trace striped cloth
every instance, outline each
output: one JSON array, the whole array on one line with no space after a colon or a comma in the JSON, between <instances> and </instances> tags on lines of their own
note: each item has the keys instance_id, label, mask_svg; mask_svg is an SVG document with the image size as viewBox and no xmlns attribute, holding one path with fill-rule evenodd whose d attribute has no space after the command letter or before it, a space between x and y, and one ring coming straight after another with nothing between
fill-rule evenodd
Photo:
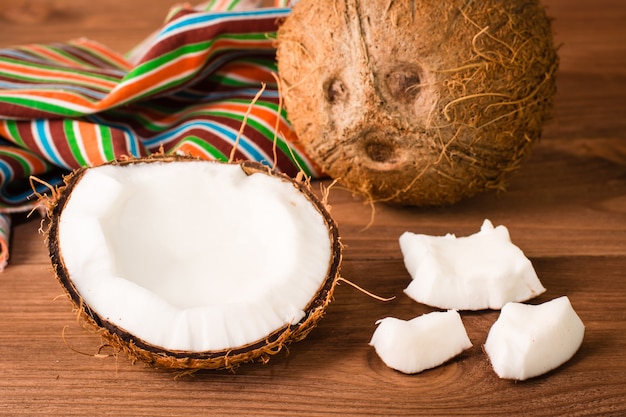
<instances>
[{"instance_id":1,"label":"striped cloth","mask_svg":"<svg viewBox=\"0 0 626 417\"><path fill-rule=\"evenodd\" d=\"M168 153L180 152L215 160L229 160L235 147L234 160L257 160L293 176L300 170L312 177L320 177L320 171L299 147L294 133L279 102L273 42L277 21L290 13L287 1L277 1L274 7L262 7L250 0L213 0L192 8L188 6L174 7L163 26L125 56L119 54L96 42L80 39L63 43L24 45L0 50L0 270L7 264L11 213L30 211L37 205L36 193L44 194L47 186L61 185L63 175L76 167L97 165L124 156L144 156L162 150ZM32 175L39 180L29 181Z\"/></svg>"}]
</instances>

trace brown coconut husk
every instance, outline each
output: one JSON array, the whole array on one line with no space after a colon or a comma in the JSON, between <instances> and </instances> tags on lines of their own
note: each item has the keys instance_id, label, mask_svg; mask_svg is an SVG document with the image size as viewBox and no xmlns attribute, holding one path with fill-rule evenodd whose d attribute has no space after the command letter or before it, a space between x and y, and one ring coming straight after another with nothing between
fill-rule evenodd
<instances>
[{"instance_id":1,"label":"brown coconut husk","mask_svg":"<svg viewBox=\"0 0 626 417\"><path fill-rule=\"evenodd\" d=\"M517 169L533 143L539 139L552 104L558 61L550 22L539 0L479 1L454 0L443 2L430 0L410 1L371 0L301 0L279 29L277 37L277 59L286 109L299 139L315 161L331 176L339 179L348 188L373 200L423 206L449 204L487 190L504 189L509 173Z\"/></svg>"},{"instance_id":2,"label":"brown coconut husk","mask_svg":"<svg viewBox=\"0 0 626 417\"><path fill-rule=\"evenodd\" d=\"M340 277L339 273L342 255L342 247L337 226L330 214L326 201L320 200L311 189L308 179L297 180L255 162L246 161L237 163L246 174L262 173L290 183L303 194L322 215L327 226L332 248L332 254L326 277L318 292L305 309L305 317L296 324L288 324L276 330L262 339L250 344L219 351L192 352L167 350L146 342L103 318L86 303L75 287L64 262L64 255L59 248L59 221L61 214L71 195L73 189L90 167L78 169L66 177L64 186L57 188L47 203L49 224L46 234L49 253L56 278L69 297L80 319L102 337L114 350L126 353L132 362L141 361L155 367L193 372L203 369L234 369L246 362L268 362L271 356L278 353L290 344L304 339L318 323L332 299L334 289ZM157 162L180 163L197 159L185 156L161 154L146 158L133 158L110 162L120 166L137 163L150 163ZM223 163L212 161L203 161L207 163Z\"/></svg>"}]
</instances>

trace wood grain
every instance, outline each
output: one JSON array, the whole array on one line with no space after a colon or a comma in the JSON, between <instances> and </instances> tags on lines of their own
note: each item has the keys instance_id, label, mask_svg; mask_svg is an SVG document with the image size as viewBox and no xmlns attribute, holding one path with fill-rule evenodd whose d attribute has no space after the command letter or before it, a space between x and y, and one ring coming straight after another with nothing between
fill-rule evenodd
<instances>
[{"instance_id":1,"label":"wood grain","mask_svg":"<svg viewBox=\"0 0 626 417\"><path fill-rule=\"evenodd\" d=\"M0 277L0 415L93 416L109 415L144 416L211 415L377 415L626 415L626 26L626 8L621 0L599 0L592 5L582 0L546 0L562 49L555 113L542 139L504 193L485 194L446 208L420 209L377 205L374 213L360 199L337 187L331 191L330 202L346 246L342 276L382 296L397 296L392 302L375 301L345 284L340 285L324 319L309 337L264 365L243 366L236 372L207 372L176 378L175 374L134 364L103 346L97 336L81 327L52 275L38 219L23 219L14 228L10 266ZM397 239L406 230L432 234L455 233L460 236L477 231L484 218L508 226L513 239L531 259L548 291L533 302L541 302L566 294L586 325L584 345L570 362L547 375L521 383L498 380L481 348L498 312L464 313L462 317L474 346L448 364L410 377L386 368L368 345L376 320L389 315L407 319L431 310L402 295L409 279L401 259ZM87 2L77 0L35 1L0 0L0 46L37 42L60 41L84 35L125 52L159 26L171 4L162 0ZM23 11L36 5L42 9L35 15Z\"/></svg>"}]
</instances>

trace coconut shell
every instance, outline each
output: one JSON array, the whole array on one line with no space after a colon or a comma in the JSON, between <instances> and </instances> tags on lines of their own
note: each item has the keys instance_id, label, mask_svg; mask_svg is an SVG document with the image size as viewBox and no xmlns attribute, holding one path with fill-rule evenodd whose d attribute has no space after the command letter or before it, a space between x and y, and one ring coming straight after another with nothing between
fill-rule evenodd
<instances>
[{"instance_id":1,"label":"coconut shell","mask_svg":"<svg viewBox=\"0 0 626 417\"><path fill-rule=\"evenodd\" d=\"M345 0L301 0L282 24L277 33L277 58L285 108L302 145L327 174L341 181L346 187L373 200L421 206L450 204L484 191L504 188L509 172L517 169L535 141L539 139L552 104L558 61L550 21L538 0L433 1Z\"/></svg>"},{"instance_id":2,"label":"coconut shell","mask_svg":"<svg viewBox=\"0 0 626 417\"><path fill-rule=\"evenodd\" d=\"M69 297L81 319L90 327L100 334L107 343L116 349L126 353L133 362L139 360L156 367L188 371L194 371L202 369L233 369L246 362L266 362L289 344L304 339L322 318L330 301L338 279L342 253L342 248L337 226L330 214L325 202L321 200L312 192L308 180L301 181L271 170L267 167L255 162L243 162L238 164L247 175L262 173L290 183L301 192L321 214L327 226L331 244L331 257L326 276L316 295L309 303L305 310L305 315L297 324L287 324L254 343L225 350L196 352L172 351L148 343L103 318L87 304L72 282L72 278L65 266L64 255L59 248L59 220L75 186L89 168L78 169L65 178L65 185L57 189L54 196L47 202L49 222L47 233L47 243L54 272L59 282ZM195 159L179 156L161 156L109 162L118 165L159 162L182 163ZM204 161L209 164L222 162Z\"/></svg>"}]
</instances>

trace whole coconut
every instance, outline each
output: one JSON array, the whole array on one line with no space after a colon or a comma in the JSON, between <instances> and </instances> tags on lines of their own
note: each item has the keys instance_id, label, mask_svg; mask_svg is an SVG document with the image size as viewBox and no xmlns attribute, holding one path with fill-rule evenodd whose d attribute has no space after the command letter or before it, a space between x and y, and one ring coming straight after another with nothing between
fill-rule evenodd
<instances>
[{"instance_id":1,"label":"whole coconut","mask_svg":"<svg viewBox=\"0 0 626 417\"><path fill-rule=\"evenodd\" d=\"M277 39L277 57L284 101L291 122L303 146L328 175L341 180L346 187L373 200L423 206L450 204L485 190L504 188L505 175L518 167L521 159L540 136L555 90L555 75L558 63L550 22L539 0L414 0L301 0L279 28Z\"/></svg>"}]
</instances>

